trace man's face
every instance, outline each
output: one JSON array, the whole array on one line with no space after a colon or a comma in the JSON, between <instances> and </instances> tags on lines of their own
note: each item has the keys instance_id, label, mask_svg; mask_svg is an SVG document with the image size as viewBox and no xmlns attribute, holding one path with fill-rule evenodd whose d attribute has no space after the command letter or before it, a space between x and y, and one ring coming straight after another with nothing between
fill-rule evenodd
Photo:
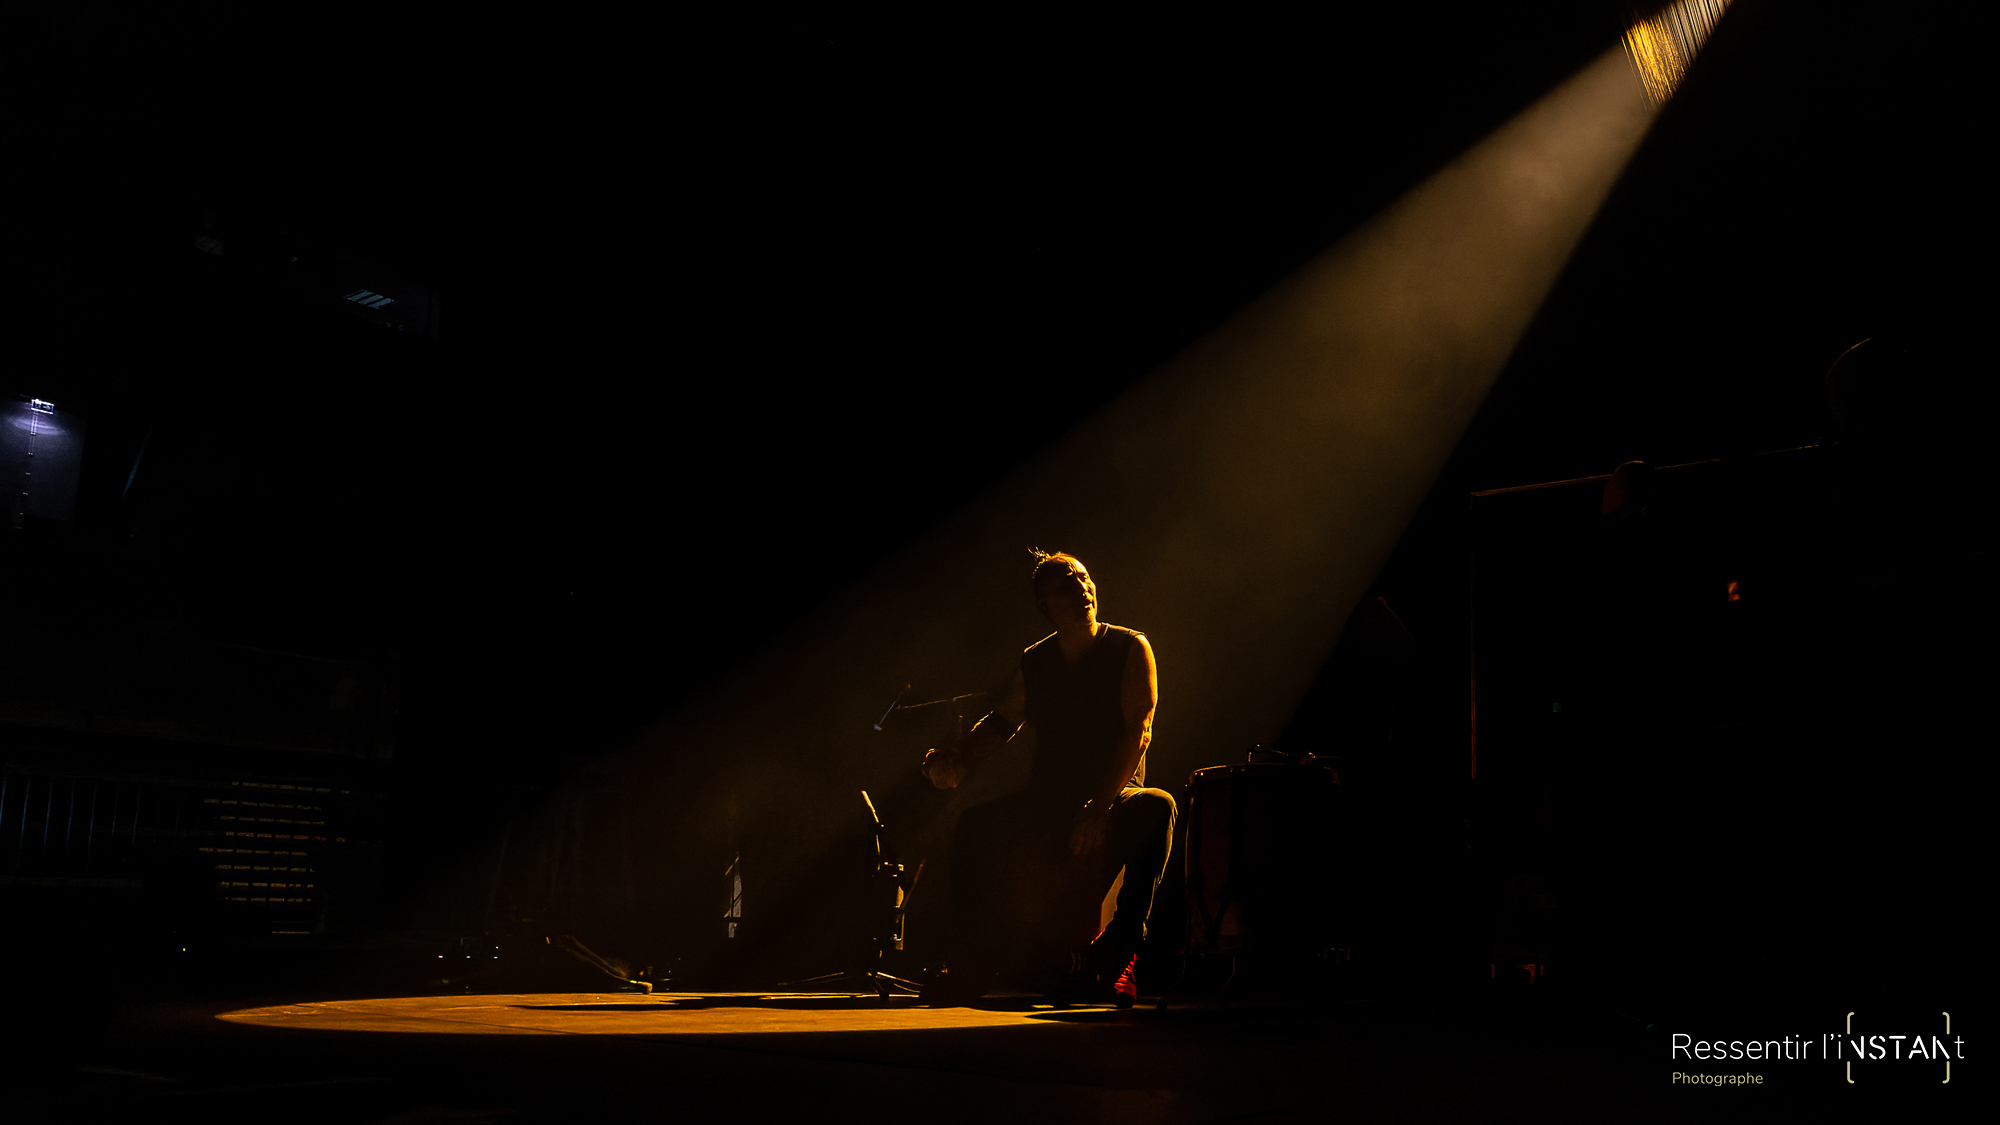
<instances>
[{"instance_id":1,"label":"man's face","mask_svg":"<svg viewBox=\"0 0 2000 1125\"><path fill-rule=\"evenodd\" d=\"M1052 620L1059 622L1066 619L1089 621L1097 608L1097 592L1090 575L1080 564L1072 564L1069 573L1050 581L1041 603L1044 611Z\"/></svg>"}]
</instances>

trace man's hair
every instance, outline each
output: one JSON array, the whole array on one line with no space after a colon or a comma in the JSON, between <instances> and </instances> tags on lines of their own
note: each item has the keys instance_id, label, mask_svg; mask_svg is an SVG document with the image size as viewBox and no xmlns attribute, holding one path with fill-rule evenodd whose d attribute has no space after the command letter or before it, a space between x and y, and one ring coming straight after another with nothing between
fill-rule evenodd
<instances>
[{"instance_id":1,"label":"man's hair","mask_svg":"<svg viewBox=\"0 0 2000 1125\"><path fill-rule=\"evenodd\" d=\"M1050 585L1055 581L1084 567L1081 560L1065 552L1046 552L1031 546L1029 552L1035 561L1031 575L1031 585L1035 598L1039 601L1045 596Z\"/></svg>"}]
</instances>

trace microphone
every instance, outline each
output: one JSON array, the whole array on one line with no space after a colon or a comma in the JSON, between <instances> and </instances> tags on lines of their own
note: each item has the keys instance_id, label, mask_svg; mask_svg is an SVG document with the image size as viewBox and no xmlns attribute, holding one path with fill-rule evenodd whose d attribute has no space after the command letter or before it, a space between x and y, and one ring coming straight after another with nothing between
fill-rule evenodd
<instances>
[{"instance_id":1,"label":"microphone","mask_svg":"<svg viewBox=\"0 0 2000 1125\"><path fill-rule=\"evenodd\" d=\"M873 730L880 731L884 729L884 723L893 715L900 705L901 700L911 689L911 685L906 683L882 715L873 725Z\"/></svg>"}]
</instances>

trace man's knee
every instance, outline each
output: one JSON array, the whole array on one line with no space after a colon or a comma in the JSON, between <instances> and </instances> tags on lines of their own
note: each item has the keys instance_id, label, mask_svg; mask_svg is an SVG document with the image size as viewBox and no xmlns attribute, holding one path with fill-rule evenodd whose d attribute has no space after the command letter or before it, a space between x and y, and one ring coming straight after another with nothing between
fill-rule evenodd
<instances>
[{"instance_id":1,"label":"man's knee","mask_svg":"<svg viewBox=\"0 0 2000 1125\"><path fill-rule=\"evenodd\" d=\"M1127 791L1121 804L1129 811L1129 815L1136 821L1148 824L1156 823L1164 827L1172 824L1177 814L1177 805L1171 794L1159 789L1144 788Z\"/></svg>"}]
</instances>

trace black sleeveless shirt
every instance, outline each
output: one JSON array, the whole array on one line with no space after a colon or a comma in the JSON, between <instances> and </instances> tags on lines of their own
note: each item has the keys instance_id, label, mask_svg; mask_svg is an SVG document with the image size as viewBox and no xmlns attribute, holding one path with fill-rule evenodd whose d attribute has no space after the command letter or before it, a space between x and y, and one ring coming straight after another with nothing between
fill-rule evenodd
<instances>
[{"instance_id":1,"label":"black sleeveless shirt","mask_svg":"<svg viewBox=\"0 0 2000 1125\"><path fill-rule=\"evenodd\" d=\"M1081 802L1091 797L1114 761L1126 729L1122 703L1124 675L1130 651L1141 633L1108 623L1073 666L1064 658L1054 633L1026 649L1020 663L1026 698L1026 719L1035 727L1037 746L1027 790L1055 800ZM1144 785L1145 765L1143 754L1128 785Z\"/></svg>"}]
</instances>

